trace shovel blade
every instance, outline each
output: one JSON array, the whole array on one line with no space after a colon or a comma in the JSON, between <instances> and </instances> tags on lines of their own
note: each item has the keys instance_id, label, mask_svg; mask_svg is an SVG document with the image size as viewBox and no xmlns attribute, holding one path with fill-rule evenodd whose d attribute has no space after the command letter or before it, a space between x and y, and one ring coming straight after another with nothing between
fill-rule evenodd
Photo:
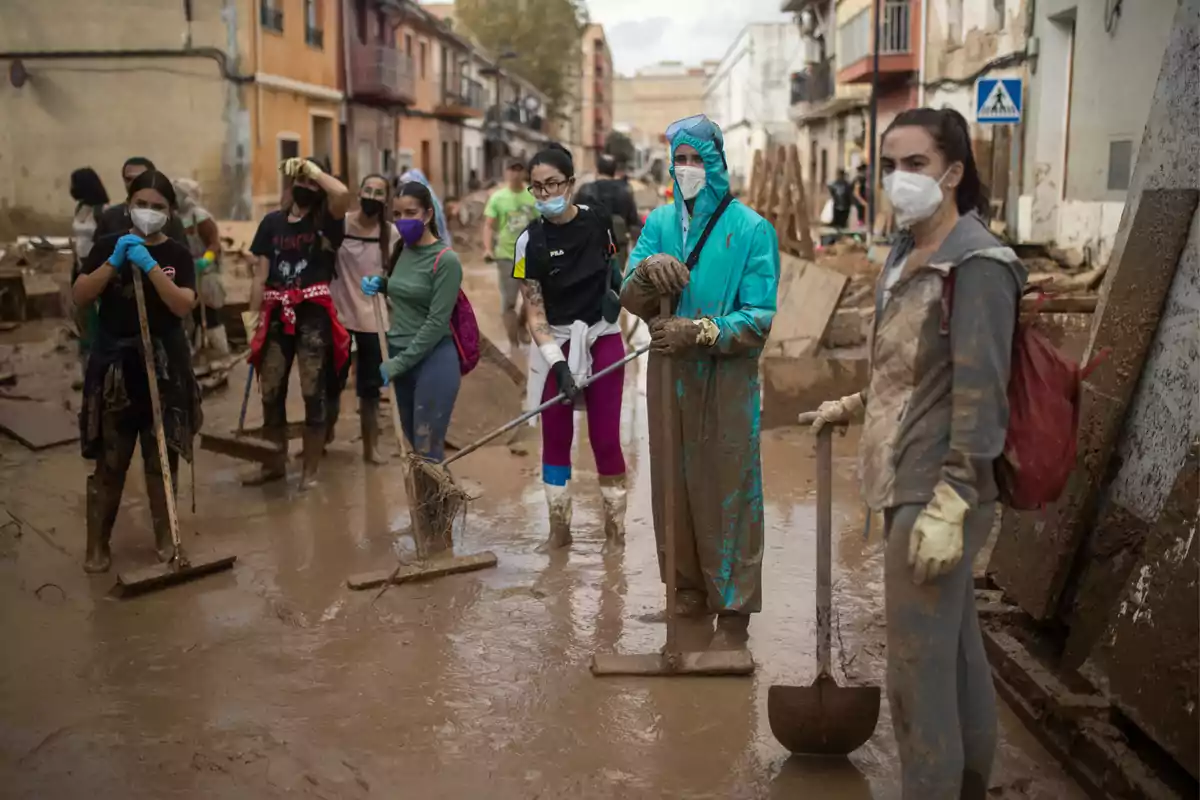
<instances>
[{"instance_id":1,"label":"shovel blade","mask_svg":"<svg viewBox=\"0 0 1200 800\"><path fill-rule=\"evenodd\" d=\"M771 686L768 693L768 713L771 730L778 741L793 754L837 756L848 755L868 741L874 732L879 716L881 694L879 687L840 687L832 677L821 674L811 687Z\"/></svg>"}]
</instances>

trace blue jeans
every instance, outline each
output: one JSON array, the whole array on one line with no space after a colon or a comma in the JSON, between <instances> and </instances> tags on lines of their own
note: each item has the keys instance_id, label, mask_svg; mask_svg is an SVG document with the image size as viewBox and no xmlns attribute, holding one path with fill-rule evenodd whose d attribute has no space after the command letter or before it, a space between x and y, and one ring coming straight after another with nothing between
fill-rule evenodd
<instances>
[{"instance_id":1,"label":"blue jeans","mask_svg":"<svg viewBox=\"0 0 1200 800\"><path fill-rule=\"evenodd\" d=\"M439 462L444 459L445 438L461 382L460 363L457 349L451 336L447 336L440 342L415 366L392 382L404 432L414 451L427 460ZM389 357L395 357L399 351L389 345Z\"/></svg>"}]
</instances>

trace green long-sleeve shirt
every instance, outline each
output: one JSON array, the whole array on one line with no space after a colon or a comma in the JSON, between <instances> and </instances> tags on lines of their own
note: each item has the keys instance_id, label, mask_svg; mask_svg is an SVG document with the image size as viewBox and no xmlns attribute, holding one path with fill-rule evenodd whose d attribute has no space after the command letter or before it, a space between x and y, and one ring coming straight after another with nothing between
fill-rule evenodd
<instances>
[{"instance_id":1,"label":"green long-sleeve shirt","mask_svg":"<svg viewBox=\"0 0 1200 800\"><path fill-rule=\"evenodd\" d=\"M387 336L390 349L398 354L387 362L391 377L399 376L415 366L438 344L447 336L451 335L450 318L462 283L462 267L458 256L441 242L426 246L405 247L387 284L387 293L391 303L391 324Z\"/></svg>"}]
</instances>

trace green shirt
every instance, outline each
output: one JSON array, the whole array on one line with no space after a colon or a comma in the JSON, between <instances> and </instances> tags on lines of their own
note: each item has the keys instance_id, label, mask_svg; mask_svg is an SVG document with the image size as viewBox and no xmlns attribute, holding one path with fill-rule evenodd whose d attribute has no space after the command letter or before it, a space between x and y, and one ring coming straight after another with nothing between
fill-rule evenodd
<instances>
[{"instance_id":1,"label":"green shirt","mask_svg":"<svg viewBox=\"0 0 1200 800\"><path fill-rule=\"evenodd\" d=\"M462 267L458 256L440 241L431 245L410 247L406 245L387 284L387 295L391 302L391 324L387 336L390 349L398 354L387 362L392 378L402 374L415 366L450 333L450 319L462 282Z\"/></svg>"},{"instance_id":2,"label":"green shirt","mask_svg":"<svg viewBox=\"0 0 1200 800\"><path fill-rule=\"evenodd\" d=\"M485 208L484 215L497 221L497 239L494 254L498 259L513 261L517 238L537 215L536 201L526 188L514 193L508 186L503 186L492 194Z\"/></svg>"}]
</instances>

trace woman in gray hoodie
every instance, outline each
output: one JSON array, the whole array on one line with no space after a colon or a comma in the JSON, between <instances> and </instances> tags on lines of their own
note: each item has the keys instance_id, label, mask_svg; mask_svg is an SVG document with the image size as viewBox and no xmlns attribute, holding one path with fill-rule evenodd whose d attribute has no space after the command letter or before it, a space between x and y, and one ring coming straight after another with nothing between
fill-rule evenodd
<instances>
[{"instance_id":1,"label":"woman in gray hoodie","mask_svg":"<svg viewBox=\"0 0 1200 800\"><path fill-rule=\"evenodd\" d=\"M985 797L996 745L995 697L974 603L972 562L992 530L998 493L992 463L1002 452L1008 421L1007 390L1012 343L1025 271L1016 255L990 233L980 215L987 212L987 197L974 162L966 120L952 109L918 108L901 113L882 135L883 186L901 231L877 283L869 385L865 391L821 405L813 428L865 416L859 451L863 493L869 507L884 514L889 703L901 757L904 800L954 800Z\"/></svg>"}]
</instances>

